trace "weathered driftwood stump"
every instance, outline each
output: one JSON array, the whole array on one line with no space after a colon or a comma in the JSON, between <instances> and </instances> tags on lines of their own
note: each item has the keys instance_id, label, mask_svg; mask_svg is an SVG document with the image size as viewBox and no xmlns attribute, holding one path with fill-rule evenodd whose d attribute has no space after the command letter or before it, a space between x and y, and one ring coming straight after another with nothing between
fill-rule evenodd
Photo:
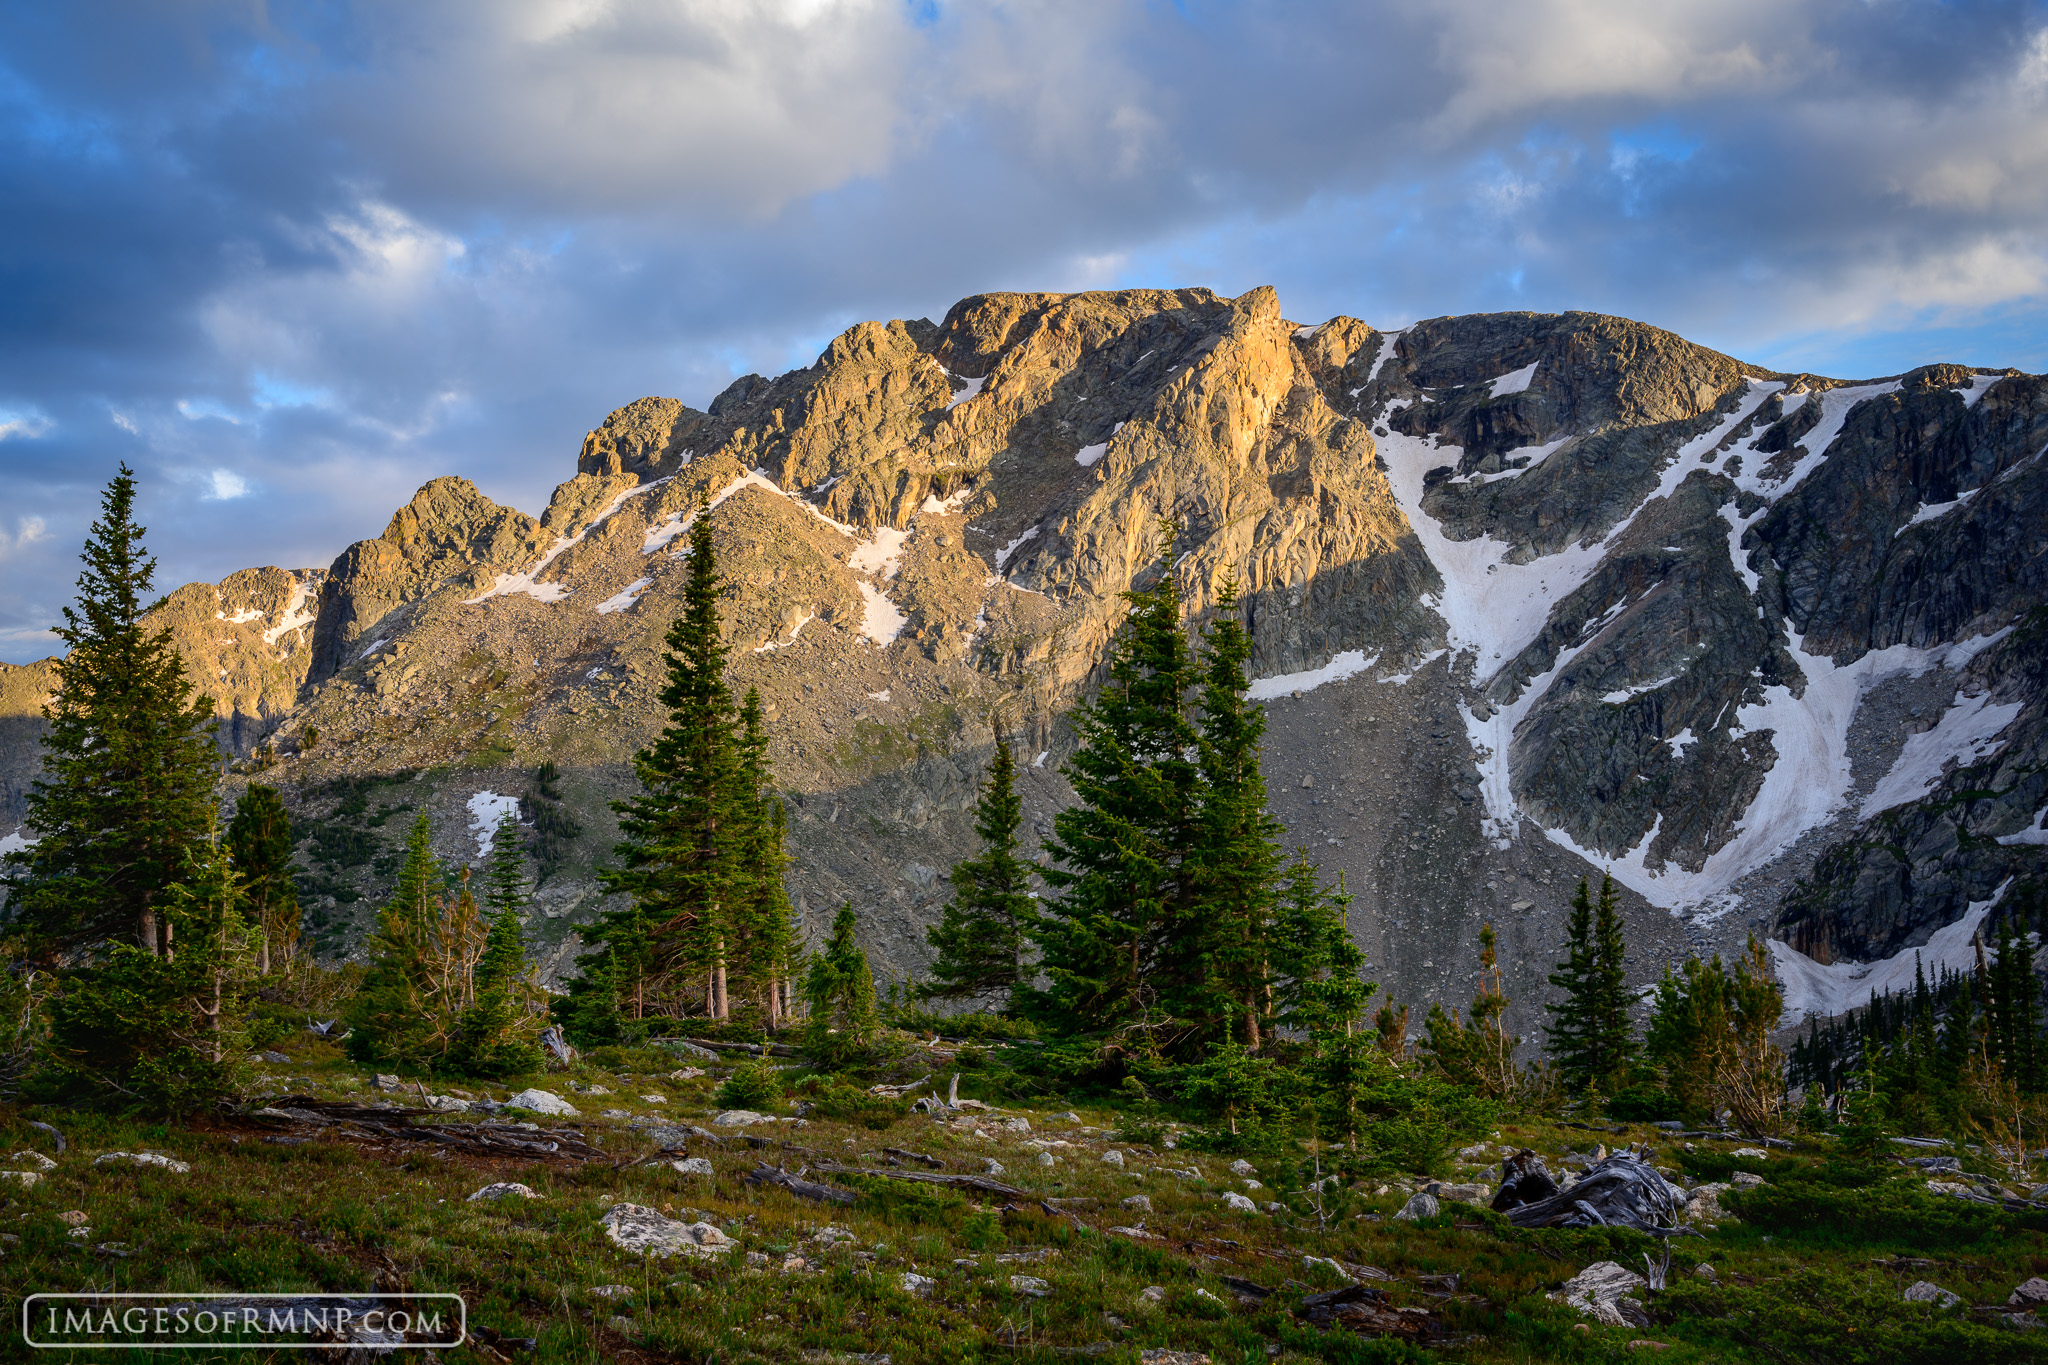
<instances>
[{"instance_id":1,"label":"weathered driftwood stump","mask_svg":"<svg viewBox=\"0 0 2048 1365\"><path fill-rule=\"evenodd\" d=\"M1620 1226L1662 1236L1695 1235L1681 1224L1681 1208L1686 1196L1638 1155L1625 1152L1604 1159L1569 1187L1554 1195L1507 1210L1507 1218L1515 1226L1532 1228L1561 1227Z\"/></svg>"},{"instance_id":2,"label":"weathered driftwood stump","mask_svg":"<svg viewBox=\"0 0 2048 1365\"><path fill-rule=\"evenodd\" d=\"M1520 1206L1536 1203L1556 1195L1559 1188L1541 1157L1531 1150L1524 1149L1514 1153L1503 1161L1501 1183L1491 1203L1493 1211L1505 1213Z\"/></svg>"}]
</instances>

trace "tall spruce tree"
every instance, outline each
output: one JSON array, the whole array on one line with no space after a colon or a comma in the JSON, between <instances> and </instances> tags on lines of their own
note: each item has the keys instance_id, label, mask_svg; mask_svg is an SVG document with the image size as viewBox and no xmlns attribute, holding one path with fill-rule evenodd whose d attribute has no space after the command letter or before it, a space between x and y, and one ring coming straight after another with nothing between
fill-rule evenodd
<instances>
[{"instance_id":1,"label":"tall spruce tree","mask_svg":"<svg viewBox=\"0 0 2048 1365\"><path fill-rule=\"evenodd\" d=\"M1167 979L1184 984L1180 998L1168 1004L1193 1027L1188 1042L1198 1046L1235 1039L1257 1053L1270 1029L1275 975L1300 976L1276 966L1275 914L1282 887L1281 823L1266 813L1267 793L1259 761L1266 720L1264 709L1249 698L1250 637L1241 620L1235 582L1230 580L1220 591L1215 619L1205 634L1200 701L1200 810L1192 858L1195 895L1188 914L1168 926L1169 954L1182 959L1168 966Z\"/></svg>"},{"instance_id":2,"label":"tall spruce tree","mask_svg":"<svg viewBox=\"0 0 2048 1365\"><path fill-rule=\"evenodd\" d=\"M443 1065L454 1044L462 1012L474 1003L475 968L484 951L488 931L469 888L466 868L455 895L447 894L447 875L432 852L427 812L421 810L409 835L401 873L368 944L370 961L362 986L344 1016L351 1030L345 1046L351 1058L363 1064L426 1070Z\"/></svg>"},{"instance_id":3,"label":"tall spruce tree","mask_svg":"<svg viewBox=\"0 0 2048 1365\"><path fill-rule=\"evenodd\" d=\"M721 589L706 500L692 521L683 610L665 637L667 676L660 698L671 714L661 736L634 756L643 794L614 804L624 838L615 848L623 868L600 874L608 889L631 897L631 905L603 916L586 936L596 947L579 960L581 979L560 1007L568 1021L603 1017L605 1008L585 1009L575 997L593 992L608 995L615 1016L631 1021L681 1013L699 999L712 1019L726 1018L734 893L747 890L744 861L745 810L737 809L742 757L734 731L734 706L724 675L726 657L718 601Z\"/></svg>"},{"instance_id":4,"label":"tall spruce tree","mask_svg":"<svg viewBox=\"0 0 2048 1365\"><path fill-rule=\"evenodd\" d=\"M103 511L84 547L76 608L66 606L57 634L68 650L58 669L57 692L43 713L51 725L42 752L42 773L27 793L26 821L38 841L10 855L8 916L30 956L46 962L83 947L101 951L116 941L134 942L152 956L163 952L169 940L163 906L212 824L218 764L211 697L196 695L166 630L151 633L143 624L152 594L155 563L143 546L144 529L133 521L135 486L133 472L123 465L102 496Z\"/></svg>"},{"instance_id":5,"label":"tall spruce tree","mask_svg":"<svg viewBox=\"0 0 2048 1365\"><path fill-rule=\"evenodd\" d=\"M994 758L977 803L974 826L982 842L981 853L956 863L950 876L954 892L938 923L926 929L927 941L937 954L930 968L931 979L919 989L924 998L1010 1004L1026 979L1025 946L1034 907L1028 887L1035 868L1018 855L1022 808L1016 788L1016 767L1008 739L999 727L995 736Z\"/></svg>"},{"instance_id":6,"label":"tall spruce tree","mask_svg":"<svg viewBox=\"0 0 2048 1365\"><path fill-rule=\"evenodd\" d=\"M1988 972L1988 1017L1991 1049L2005 1078L2021 1093L2037 1093L2043 1088L2043 1046L2040 1034L2039 984L2033 968L2035 946L2024 919L2009 914L2001 920L1995 943L1995 954Z\"/></svg>"},{"instance_id":7,"label":"tall spruce tree","mask_svg":"<svg viewBox=\"0 0 2048 1365\"><path fill-rule=\"evenodd\" d=\"M1182 623L1172 530L1166 527L1153 586L1124 593L1131 608L1111 650L1108 682L1101 692L1069 715L1082 746L1063 770L1075 790L1076 803L1054 817L1054 837L1045 844L1056 862L1041 875L1059 895L1039 918L1035 933L1048 988L1026 995L1027 1011L1063 1031L1122 1030L1137 1050L1155 1052L1178 1034L1169 1007L1188 983L1161 973L1163 964L1186 973L1188 956L1172 951L1171 936L1188 931L1198 903L1199 865L1191 861L1201 817L1200 734L1189 715L1198 675Z\"/></svg>"},{"instance_id":8,"label":"tall spruce tree","mask_svg":"<svg viewBox=\"0 0 2048 1365\"><path fill-rule=\"evenodd\" d=\"M247 891L247 916L258 932L258 972L264 976L293 955L299 938L300 914L294 870L291 863L293 845L290 819L277 788L252 783L243 795L227 831L226 846Z\"/></svg>"},{"instance_id":9,"label":"tall spruce tree","mask_svg":"<svg viewBox=\"0 0 2048 1365\"><path fill-rule=\"evenodd\" d=\"M1573 900L1567 933L1567 958L1547 979L1565 992L1563 998L1550 1006L1551 1021L1546 1027L1549 1055L1568 1082L1578 1087L1597 1087L1609 1093L1620 1087L1636 1049L1626 987L1625 946L1618 906L1618 890L1609 875L1604 874L1597 909L1592 902L1587 881L1582 878Z\"/></svg>"}]
</instances>

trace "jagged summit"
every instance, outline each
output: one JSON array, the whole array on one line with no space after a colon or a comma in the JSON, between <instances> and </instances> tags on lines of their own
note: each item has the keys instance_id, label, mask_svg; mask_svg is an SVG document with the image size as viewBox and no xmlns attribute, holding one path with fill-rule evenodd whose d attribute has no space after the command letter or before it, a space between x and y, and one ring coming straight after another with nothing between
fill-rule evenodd
<instances>
[{"instance_id":1,"label":"jagged summit","mask_svg":"<svg viewBox=\"0 0 2048 1365\"><path fill-rule=\"evenodd\" d=\"M1854 989L1852 960L1909 952L2041 872L2043 586L2048 388L2040 378L1942 365L1863 383L1769 372L1628 320L1583 313L1439 317L1390 333L1341 316L1311 327L1286 319L1271 288L1230 299L1193 290L971 296L938 322L860 323L802 370L738 379L705 410L644 396L603 420L540 518L494 504L462 478L439 478L321 576L259 570L180 590L163 609L203 684L217 679L237 754L270 744L307 825L306 860L332 901L321 944L336 953L356 943L389 839L357 799L367 781L435 807L453 852L474 799L524 792L533 766L553 758L583 833L547 886L534 934L554 946L590 914L631 752L656 730L659 644L677 605L680 535L706 500L724 570L734 685L763 692L790 801L798 903L821 913L852 896L876 959L899 972L916 968L997 722L1023 742L1026 810L1043 825L1062 799L1063 712L1088 689L1164 517L1182 524L1191 617L1204 618L1226 579L1239 584L1272 723L1267 765L1277 815L1358 893L1353 927L1400 999L1464 998L1479 923L1495 922L1514 993L1535 997L1575 878L1606 865L1630 888L1638 972L1783 917L1787 971L1813 999ZM0 674L0 828L17 818L45 665Z\"/></svg>"}]
</instances>

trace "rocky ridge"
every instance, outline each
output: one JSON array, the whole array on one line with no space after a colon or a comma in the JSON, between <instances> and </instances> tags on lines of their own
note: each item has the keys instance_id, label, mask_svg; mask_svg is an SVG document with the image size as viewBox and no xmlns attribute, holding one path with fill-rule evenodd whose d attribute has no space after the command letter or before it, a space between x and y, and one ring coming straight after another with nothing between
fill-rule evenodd
<instances>
[{"instance_id":1,"label":"rocky ridge","mask_svg":"<svg viewBox=\"0 0 2048 1365\"><path fill-rule=\"evenodd\" d=\"M1161 517L1180 522L1190 617L1205 619L1227 581L1244 599L1272 729L1267 764L1275 814L1357 893L1352 926L1398 999L1465 998L1481 920L1496 923L1526 1032L1575 878L1609 865L1628 889L1636 973L1769 926L1797 1004L1840 1005L1864 963L1919 948L2042 874L2042 626L2048 383L1942 365L1867 384L1765 372L1641 324L1590 314L1445 317L1389 334L1343 317L1310 328L1285 319L1270 288L1231 299L1195 289L963 299L942 322L862 323L801 371L739 379L704 410L644 397L606 418L539 519L492 503L464 479L440 478L325 572L257 570L175 592L159 610L203 685L219 690L226 743L296 802L324 950L352 951L392 867L400 810L430 804L450 857L475 859L489 823L551 758L581 834L543 890L532 933L561 966L591 913L632 751L656 731L661 640L678 607L681 534L706 503L724 570L733 684L762 691L791 815L794 891L808 914L854 899L878 962L914 972L952 860L972 846L966 812L998 726L1023 746L1027 814L1042 831L1063 799L1064 711L1093 685L1125 591L1150 568ZM42 663L0 674L0 829L18 821L34 705L51 676Z\"/></svg>"}]
</instances>

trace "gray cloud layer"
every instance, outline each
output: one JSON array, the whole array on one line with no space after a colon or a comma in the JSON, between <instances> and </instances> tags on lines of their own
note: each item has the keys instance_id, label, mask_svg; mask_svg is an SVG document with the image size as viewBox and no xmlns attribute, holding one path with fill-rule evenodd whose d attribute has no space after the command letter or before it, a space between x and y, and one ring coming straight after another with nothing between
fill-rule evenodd
<instances>
[{"instance_id":1,"label":"gray cloud layer","mask_svg":"<svg viewBox=\"0 0 2048 1365\"><path fill-rule=\"evenodd\" d=\"M1343 311L1380 323L1472 309L1588 307L1645 318L1755 359L1834 372L1879 372L1938 357L2043 368L2048 356L2040 309L2048 258L2048 16L2041 5L1885 0L1275 2L1264 4L868 0L495 0L266 6L186 3L0 8L0 659L41 655L99 486L122 458L140 470L166 587L257 563L322 564L436 473L456 472L531 510L569 469L579 437L611 407L652 391L703 403L736 373L805 363L839 327L864 317L933 314L970 291L1146 283L1272 284L1305 322Z\"/></svg>"}]
</instances>

